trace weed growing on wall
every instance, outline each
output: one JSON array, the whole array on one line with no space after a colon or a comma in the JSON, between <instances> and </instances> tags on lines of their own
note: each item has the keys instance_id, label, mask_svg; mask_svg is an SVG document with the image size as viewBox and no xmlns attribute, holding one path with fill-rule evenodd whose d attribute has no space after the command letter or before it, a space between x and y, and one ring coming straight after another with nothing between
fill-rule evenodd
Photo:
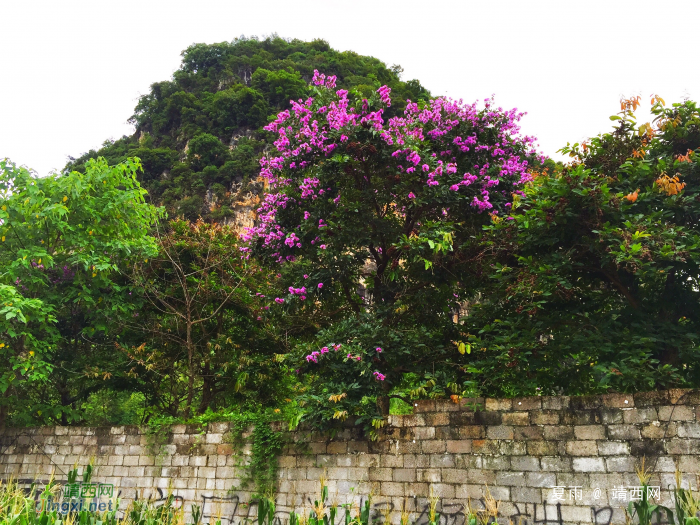
<instances>
[{"instance_id":1,"label":"weed growing on wall","mask_svg":"<svg viewBox=\"0 0 700 525\"><path fill-rule=\"evenodd\" d=\"M231 430L231 438L238 452L242 452L242 446L251 443L251 453L247 460L241 457L239 467L244 467L245 473L241 480L242 486L254 485L256 496L261 497L271 497L276 491L276 483L278 467L278 457L284 444L283 434L272 427L274 418L265 413L260 414L248 413L239 415L232 421Z\"/></svg>"}]
</instances>

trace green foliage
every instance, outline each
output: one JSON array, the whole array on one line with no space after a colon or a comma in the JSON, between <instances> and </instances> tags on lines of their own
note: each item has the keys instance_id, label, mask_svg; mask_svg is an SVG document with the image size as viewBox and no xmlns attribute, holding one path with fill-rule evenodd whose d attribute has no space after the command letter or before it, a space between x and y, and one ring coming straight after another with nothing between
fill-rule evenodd
<instances>
[{"instance_id":1,"label":"green foliage","mask_svg":"<svg viewBox=\"0 0 700 525\"><path fill-rule=\"evenodd\" d=\"M3 270L0 280L2 327L0 357L3 361L3 372L0 378L0 426L8 414L17 424L64 423L81 418L77 408L95 390L108 385L110 360L109 342L117 336L112 322L116 316L128 315L134 306L128 300L129 287L120 277L119 269L130 260L154 253L155 245L147 232L161 212L144 201L145 192L135 178L140 163L133 159L111 168L102 159L86 163L86 171L40 178L6 161L0 162L0 259Z\"/></svg>"},{"instance_id":2,"label":"green foliage","mask_svg":"<svg viewBox=\"0 0 700 525\"><path fill-rule=\"evenodd\" d=\"M91 151L70 162L65 171L84 171L87 159L103 156L112 164L124 161L128 157L140 157L144 169L141 179L153 202L165 205L169 212L194 220L201 216L208 220L221 221L232 214L232 206L249 191L260 193L260 187L248 184L257 178L259 167L258 161L268 136L261 129L277 111L287 107L290 99L296 100L309 94L308 84L315 68L338 76L338 86L371 93L376 83L389 84L395 100L388 116L398 115L404 110L406 98L415 101L429 97L427 92L416 79L406 83L399 79L400 68L389 69L378 59L333 50L323 41L306 42L284 39L274 36L261 41L254 39L237 39L230 43L195 44L183 51L181 68L174 73L172 80L154 83L149 93L140 98L131 121L136 127L135 135L104 143L99 151ZM224 191L214 204L207 200L207 193L214 183L222 184Z\"/></svg>"},{"instance_id":3,"label":"green foliage","mask_svg":"<svg viewBox=\"0 0 700 525\"><path fill-rule=\"evenodd\" d=\"M132 265L131 283L144 297L143 307L132 316L119 319L133 343L117 346L132 365L117 373L124 380L133 380L146 399L150 414L188 418L192 415L233 406L268 406L277 404L285 394L285 369L279 356L283 351L275 327L261 317L265 310L260 297L269 285L269 277L257 264L242 257L237 235L231 228L198 221L194 223L179 219L170 222L157 235L158 254ZM271 381L277 389L265 388Z\"/></svg>"},{"instance_id":4,"label":"green foliage","mask_svg":"<svg viewBox=\"0 0 700 525\"><path fill-rule=\"evenodd\" d=\"M700 144L698 108L690 101L667 108L655 103L656 126L637 125L629 104L624 106L614 131L591 139L589 143L564 147L574 160L572 164L535 180L510 221L496 221L487 228L484 247L493 253L490 285L480 290L480 297L464 320L463 332L474 350L464 361L471 380L489 395L526 395L564 392L568 394L643 390L700 384L698 341L700 310L700 228L700 170L695 156Z\"/></svg>"},{"instance_id":5,"label":"green foliage","mask_svg":"<svg viewBox=\"0 0 700 525\"><path fill-rule=\"evenodd\" d=\"M255 493L260 500L258 508L263 517L271 511L274 516L274 503L270 502L277 489L278 457L284 445L283 434L273 425L281 419L268 411L264 412L250 412L239 414L229 419L232 423L231 430L233 442L239 452L245 443L251 443L251 454L244 464L243 461L238 467L245 467L245 474L241 481L241 485L245 487L252 483L254 485Z\"/></svg>"}]
</instances>

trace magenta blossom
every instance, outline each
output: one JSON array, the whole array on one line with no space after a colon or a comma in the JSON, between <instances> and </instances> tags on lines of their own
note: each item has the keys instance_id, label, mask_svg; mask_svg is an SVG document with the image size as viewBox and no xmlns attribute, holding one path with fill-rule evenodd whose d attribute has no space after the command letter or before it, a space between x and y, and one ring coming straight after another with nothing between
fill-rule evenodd
<instances>
[{"instance_id":1,"label":"magenta blossom","mask_svg":"<svg viewBox=\"0 0 700 525\"><path fill-rule=\"evenodd\" d=\"M323 283L318 283L318 287L319 289L323 288Z\"/></svg>"},{"instance_id":2,"label":"magenta blossom","mask_svg":"<svg viewBox=\"0 0 700 525\"><path fill-rule=\"evenodd\" d=\"M384 351L383 350L381 347L377 347L376 350L376 352L380 353Z\"/></svg>"},{"instance_id":3,"label":"magenta blossom","mask_svg":"<svg viewBox=\"0 0 700 525\"><path fill-rule=\"evenodd\" d=\"M377 371L376 371L372 374L374 375L376 380L380 381L384 381L386 378L386 376Z\"/></svg>"}]
</instances>

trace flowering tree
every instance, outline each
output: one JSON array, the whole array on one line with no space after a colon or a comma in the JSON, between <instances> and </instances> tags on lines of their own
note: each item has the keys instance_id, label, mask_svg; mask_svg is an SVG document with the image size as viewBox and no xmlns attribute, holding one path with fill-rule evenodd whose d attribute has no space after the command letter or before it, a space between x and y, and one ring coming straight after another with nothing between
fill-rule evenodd
<instances>
[{"instance_id":1,"label":"flowering tree","mask_svg":"<svg viewBox=\"0 0 700 525\"><path fill-rule=\"evenodd\" d=\"M700 383L700 170L700 107L691 100L666 107L663 100L656 95L651 100L654 123L638 124L634 112L640 103L639 97L621 101L621 113L610 118L616 122L614 130L562 149L573 161L548 177L537 177L510 221L496 221L490 226L495 268L491 285L483 287L481 304L472 309L463 326L473 346L482 350L472 357L472 367L480 373L472 377L484 394L494 396L566 393L570 395L688 387L697 388Z\"/></svg>"},{"instance_id":2,"label":"flowering tree","mask_svg":"<svg viewBox=\"0 0 700 525\"><path fill-rule=\"evenodd\" d=\"M277 155L261 159L261 173L270 187L259 213L260 224L247 232L252 251L283 266L290 282L289 295L275 299L281 308L344 318L327 333L321 332L308 349L304 365L313 377L322 377L319 387L308 390L319 405L313 411L318 416L322 404L336 420L359 410L358 399L379 395L381 412L388 409L386 394L409 372L436 374L444 368L447 379L459 369L453 358L453 310L458 307L459 292L469 284L474 238L490 215L508 217L514 196L532 177L528 168L536 158L532 138L520 136L518 122L523 114L494 107L489 98L481 108L441 97L420 105L409 101L404 115L384 121L383 111L391 105L390 88L383 86L369 99L335 88L335 78L314 73L312 97L293 103L265 129L276 134ZM336 401L328 403L328 391Z\"/></svg>"}]
</instances>

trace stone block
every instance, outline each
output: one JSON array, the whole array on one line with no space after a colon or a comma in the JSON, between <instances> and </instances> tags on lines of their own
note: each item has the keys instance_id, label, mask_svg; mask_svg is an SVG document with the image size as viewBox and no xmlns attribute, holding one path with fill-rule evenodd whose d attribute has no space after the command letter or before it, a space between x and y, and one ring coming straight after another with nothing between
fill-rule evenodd
<instances>
[{"instance_id":1,"label":"stone block","mask_svg":"<svg viewBox=\"0 0 700 525\"><path fill-rule=\"evenodd\" d=\"M512 410L512 399L502 399L487 398L485 401L485 411L507 411Z\"/></svg>"},{"instance_id":2,"label":"stone block","mask_svg":"<svg viewBox=\"0 0 700 525\"><path fill-rule=\"evenodd\" d=\"M381 496L395 496L404 497L406 496L404 483L390 482L381 482Z\"/></svg>"},{"instance_id":3,"label":"stone block","mask_svg":"<svg viewBox=\"0 0 700 525\"><path fill-rule=\"evenodd\" d=\"M605 472L605 466L603 458L593 457L578 457L573 459L572 464L574 472Z\"/></svg>"},{"instance_id":4,"label":"stone block","mask_svg":"<svg viewBox=\"0 0 700 525\"><path fill-rule=\"evenodd\" d=\"M560 412L553 410L535 410L530 413L530 419L532 424L541 425L555 425L559 424L560 420Z\"/></svg>"},{"instance_id":5,"label":"stone block","mask_svg":"<svg viewBox=\"0 0 700 525\"><path fill-rule=\"evenodd\" d=\"M650 391L648 392L638 392L633 395L636 407L643 407L658 406L670 403L669 398L668 391Z\"/></svg>"},{"instance_id":6,"label":"stone block","mask_svg":"<svg viewBox=\"0 0 700 525\"><path fill-rule=\"evenodd\" d=\"M569 408L570 404L570 396L542 396L541 400L542 402L542 408L546 410L563 410Z\"/></svg>"},{"instance_id":7,"label":"stone block","mask_svg":"<svg viewBox=\"0 0 700 525\"><path fill-rule=\"evenodd\" d=\"M139 445L129 445L128 447L129 451L128 454L138 456L146 453L145 452L145 448Z\"/></svg>"},{"instance_id":8,"label":"stone block","mask_svg":"<svg viewBox=\"0 0 700 525\"><path fill-rule=\"evenodd\" d=\"M624 422L622 412L624 411L620 408L602 408L598 412L599 421L605 425L618 425Z\"/></svg>"},{"instance_id":9,"label":"stone block","mask_svg":"<svg viewBox=\"0 0 700 525\"><path fill-rule=\"evenodd\" d=\"M393 470L393 474L392 472L394 482L416 482L416 469L397 468Z\"/></svg>"},{"instance_id":10,"label":"stone block","mask_svg":"<svg viewBox=\"0 0 700 525\"><path fill-rule=\"evenodd\" d=\"M461 440L450 440L446 441L446 449L448 453L470 453L472 450L472 441L468 439L463 439Z\"/></svg>"},{"instance_id":11,"label":"stone block","mask_svg":"<svg viewBox=\"0 0 700 525\"><path fill-rule=\"evenodd\" d=\"M450 426L441 426L439 427L435 427L435 439L446 440L455 440L459 439L459 428Z\"/></svg>"},{"instance_id":12,"label":"stone block","mask_svg":"<svg viewBox=\"0 0 700 525\"><path fill-rule=\"evenodd\" d=\"M639 439L641 438L640 429L633 425L626 425L608 425L608 435L609 439L614 440L624 440Z\"/></svg>"},{"instance_id":13,"label":"stone block","mask_svg":"<svg viewBox=\"0 0 700 525\"><path fill-rule=\"evenodd\" d=\"M441 474L442 478L442 482L447 483L462 484L467 483L468 480L469 470L466 469L448 468L443 469Z\"/></svg>"},{"instance_id":14,"label":"stone block","mask_svg":"<svg viewBox=\"0 0 700 525\"><path fill-rule=\"evenodd\" d=\"M393 481L392 468L374 468L370 468L369 473L369 477L370 481Z\"/></svg>"},{"instance_id":15,"label":"stone block","mask_svg":"<svg viewBox=\"0 0 700 525\"><path fill-rule=\"evenodd\" d=\"M538 396L532 396L528 397L520 397L512 399L512 405L514 410L521 410L525 411L534 410L540 410L542 407L542 397Z\"/></svg>"},{"instance_id":16,"label":"stone block","mask_svg":"<svg viewBox=\"0 0 700 525\"><path fill-rule=\"evenodd\" d=\"M476 468L480 468L498 471L503 470L511 470L511 458L504 456L483 456L479 458L474 458L477 460L475 464Z\"/></svg>"},{"instance_id":17,"label":"stone block","mask_svg":"<svg viewBox=\"0 0 700 525\"><path fill-rule=\"evenodd\" d=\"M518 503L542 503L542 492L540 488L518 487L512 487L510 490L510 501Z\"/></svg>"},{"instance_id":18,"label":"stone block","mask_svg":"<svg viewBox=\"0 0 700 525\"><path fill-rule=\"evenodd\" d=\"M590 474L586 473L579 473L563 472L561 473L556 473L556 477L557 481L556 485L560 486L573 487L590 487Z\"/></svg>"},{"instance_id":19,"label":"stone block","mask_svg":"<svg viewBox=\"0 0 700 525\"><path fill-rule=\"evenodd\" d=\"M603 404L601 396L595 395L590 395L588 396L575 396L570 398L570 408L574 410L586 410L595 409L601 407Z\"/></svg>"},{"instance_id":20,"label":"stone block","mask_svg":"<svg viewBox=\"0 0 700 525\"><path fill-rule=\"evenodd\" d=\"M444 426L450 424L450 414L447 412L438 412L440 413L425 414L426 425L431 426Z\"/></svg>"},{"instance_id":21,"label":"stone block","mask_svg":"<svg viewBox=\"0 0 700 525\"><path fill-rule=\"evenodd\" d=\"M451 454L435 454L430 456L430 468L455 468L455 463L454 456Z\"/></svg>"},{"instance_id":22,"label":"stone block","mask_svg":"<svg viewBox=\"0 0 700 525\"><path fill-rule=\"evenodd\" d=\"M612 394L603 394L602 397L603 406L611 408L634 408L634 398L632 394L622 394L614 393Z\"/></svg>"},{"instance_id":23,"label":"stone block","mask_svg":"<svg viewBox=\"0 0 700 525\"><path fill-rule=\"evenodd\" d=\"M693 455L700 454L700 441L693 439L685 439L673 438L665 443L666 453L674 455Z\"/></svg>"},{"instance_id":24,"label":"stone block","mask_svg":"<svg viewBox=\"0 0 700 525\"><path fill-rule=\"evenodd\" d=\"M499 486L527 486L527 479L522 472L512 472L502 471L496 473L496 479L495 483Z\"/></svg>"},{"instance_id":25,"label":"stone block","mask_svg":"<svg viewBox=\"0 0 700 525\"><path fill-rule=\"evenodd\" d=\"M692 407L683 405L677 405L675 406L662 406L658 408L658 417L660 421L692 421L696 418Z\"/></svg>"},{"instance_id":26,"label":"stone block","mask_svg":"<svg viewBox=\"0 0 700 525\"><path fill-rule=\"evenodd\" d=\"M527 454L534 456L554 456L557 452L557 442L551 441L531 441L527 443Z\"/></svg>"},{"instance_id":27,"label":"stone block","mask_svg":"<svg viewBox=\"0 0 700 525\"><path fill-rule=\"evenodd\" d=\"M363 467L379 467L380 456L379 454L358 454L358 466Z\"/></svg>"},{"instance_id":28,"label":"stone block","mask_svg":"<svg viewBox=\"0 0 700 525\"><path fill-rule=\"evenodd\" d=\"M380 467L394 467L399 468L403 467L403 455L386 454L382 454L380 457Z\"/></svg>"},{"instance_id":29,"label":"stone block","mask_svg":"<svg viewBox=\"0 0 700 525\"><path fill-rule=\"evenodd\" d=\"M513 439L518 441L543 440L543 428L540 426L513 426Z\"/></svg>"},{"instance_id":30,"label":"stone block","mask_svg":"<svg viewBox=\"0 0 700 525\"><path fill-rule=\"evenodd\" d=\"M570 410L562 412L561 420L561 424L568 425L590 425L599 423L598 414L598 410Z\"/></svg>"},{"instance_id":31,"label":"stone block","mask_svg":"<svg viewBox=\"0 0 700 525\"><path fill-rule=\"evenodd\" d=\"M630 410L623 410L623 422L626 424L636 424L640 423L645 424L658 420L658 415L656 409L652 407L641 407Z\"/></svg>"},{"instance_id":32,"label":"stone block","mask_svg":"<svg viewBox=\"0 0 700 525\"><path fill-rule=\"evenodd\" d=\"M655 457L664 453L663 442L662 440L633 440L629 442L630 446L630 455L637 457Z\"/></svg>"},{"instance_id":33,"label":"stone block","mask_svg":"<svg viewBox=\"0 0 700 525\"><path fill-rule=\"evenodd\" d=\"M524 426L530 425L530 412L517 411L515 412L504 413L502 417L502 421L503 425Z\"/></svg>"},{"instance_id":34,"label":"stone block","mask_svg":"<svg viewBox=\"0 0 700 525\"><path fill-rule=\"evenodd\" d=\"M474 439L476 440L472 440L472 452L475 454L486 454L491 455L500 453L500 441L496 440L478 440Z\"/></svg>"},{"instance_id":35,"label":"stone block","mask_svg":"<svg viewBox=\"0 0 700 525\"><path fill-rule=\"evenodd\" d=\"M139 457L138 455L134 455L132 456L123 456L123 463L121 463L125 466L138 466L139 464Z\"/></svg>"},{"instance_id":36,"label":"stone block","mask_svg":"<svg viewBox=\"0 0 700 525\"><path fill-rule=\"evenodd\" d=\"M419 454L408 454L404 455L404 468L426 468L430 466L429 455Z\"/></svg>"},{"instance_id":37,"label":"stone block","mask_svg":"<svg viewBox=\"0 0 700 525\"><path fill-rule=\"evenodd\" d=\"M635 472L635 468L636 462L635 458L628 456L621 457L609 457L605 459L607 471L612 473Z\"/></svg>"},{"instance_id":38,"label":"stone block","mask_svg":"<svg viewBox=\"0 0 700 525\"><path fill-rule=\"evenodd\" d=\"M526 442L522 441L499 441L498 453L507 456L522 456L527 454Z\"/></svg>"},{"instance_id":39,"label":"stone block","mask_svg":"<svg viewBox=\"0 0 700 525\"><path fill-rule=\"evenodd\" d=\"M474 419L477 424L491 426L496 426L502 424L502 413L498 411L481 411L481 410L474 413Z\"/></svg>"},{"instance_id":40,"label":"stone block","mask_svg":"<svg viewBox=\"0 0 700 525\"><path fill-rule=\"evenodd\" d=\"M664 472L671 473L677 471L677 466L674 460L674 458L666 456L656 458L654 470L658 472Z\"/></svg>"},{"instance_id":41,"label":"stone block","mask_svg":"<svg viewBox=\"0 0 700 525\"><path fill-rule=\"evenodd\" d=\"M332 441L327 444L326 449L326 454L345 454L347 451L347 443L343 441Z\"/></svg>"},{"instance_id":42,"label":"stone block","mask_svg":"<svg viewBox=\"0 0 700 525\"><path fill-rule=\"evenodd\" d=\"M484 426L472 425L474 426L464 426L459 428L459 437L462 439L484 439L486 436L486 430Z\"/></svg>"},{"instance_id":43,"label":"stone block","mask_svg":"<svg viewBox=\"0 0 700 525\"><path fill-rule=\"evenodd\" d=\"M464 411L449 413L449 425L456 427L466 426L475 424L475 412L469 411L464 410Z\"/></svg>"},{"instance_id":44,"label":"stone block","mask_svg":"<svg viewBox=\"0 0 700 525\"><path fill-rule=\"evenodd\" d=\"M308 443L308 448L310 453L313 454L325 454L327 449L327 444L324 442L310 442L312 443Z\"/></svg>"},{"instance_id":45,"label":"stone block","mask_svg":"<svg viewBox=\"0 0 700 525\"><path fill-rule=\"evenodd\" d=\"M511 467L513 471L540 471L540 462L539 458L535 457L527 456L517 456L511 458Z\"/></svg>"},{"instance_id":46,"label":"stone block","mask_svg":"<svg viewBox=\"0 0 700 525\"><path fill-rule=\"evenodd\" d=\"M123 464L125 456L120 456L122 455L116 456L109 456L107 465L118 466L124 465ZM56 459L54 456L54 461L56 461Z\"/></svg>"},{"instance_id":47,"label":"stone block","mask_svg":"<svg viewBox=\"0 0 700 525\"><path fill-rule=\"evenodd\" d=\"M590 523L593 521L590 506L564 505L560 507L561 518L566 523Z\"/></svg>"},{"instance_id":48,"label":"stone block","mask_svg":"<svg viewBox=\"0 0 700 525\"><path fill-rule=\"evenodd\" d=\"M223 443L223 434L219 433L207 433L205 436L205 443L210 444L219 444Z\"/></svg>"},{"instance_id":49,"label":"stone block","mask_svg":"<svg viewBox=\"0 0 700 525\"><path fill-rule=\"evenodd\" d=\"M413 438L417 440L428 440L435 439L435 427L418 427L413 429Z\"/></svg>"},{"instance_id":50,"label":"stone block","mask_svg":"<svg viewBox=\"0 0 700 525\"><path fill-rule=\"evenodd\" d=\"M526 481L525 486L534 487L550 487L556 485L556 474L549 472L528 472L526 475Z\"/></svg>"},{"instance_id":51,"label":"stone block","mask_svg":"<svg viewBox=\"0 0 700 525\"><path fill-rule=\"evenodd\" d=\"M443 499L450 499L455 498L456 494L455 488L453 485L442 483L434 483L432 487L434 495Z\"/></svg>"},{"instance_id":52,"label":"stone block","mask_svg":"<svg viewBox=\"0 0 700 525\"><path fill-rule=\"evenodd\" d=\"M558 425L554 426L546 425L542 427L543 429L543 436L545 440L560 440L573 439L574 435L573 426L566 426Z\"/></svg>"},{"instance_id":53,"label":"stone block","mask_svg":"<svg viewBox=\"0 0 700 525\"><path fill-rule=\"evenodd\" d=\"M348 444L348 452L355 453L368 453L368 443L365 441L350 441Z\"/></svg>"},{"instance_id":54,"label":"stone block","mask_svg":"<svg viewBox=\"0 0 700 525\"><path fill-rule=\"evenodd\" d=\"M678 437L683 438L700 438L700 422L692 421L694 422L684 422L678 423L677 428L677 433Z\"/></svg>"},{"instance_id":55,"label":"stone block","mask_svg":"<svg viewBox=\"0 0 700 525\"><path fill-rule=\"evenodd\" d=\"M467 469L467 479L469 483L494 485L496 477L496 471L480 469Z\"/></svg>"},{"instance_id":56,"label":"stone block","mask_svg":"<svg viewBox=\"0 0 700 525\"><path fill-rule=\"evenodd\" d=\"M598 441L598 454L603 456L622 455L626 455L630 453L629 444L624 442L606 441Z\"/></svg>"},{"instance_id":57,"label":"stone block","mask_svg":"<svg viewBox=\"0 0 700 525\"><path fill-rule=\"evenodd\" d=\"M436 411L435 410L435 400L417 400L413 402L414 408L414 413L432 412Z\"/></svg>"},{"instance_id":58,"label":"stone block","mask_svg":"<svg viewBox=\"0 0 700 525\"><path fill-rule=\"evenodd\" d=\"M677 422L666 422L654 421L641 427L641 434L643 438L656 439L661 439L675 437L677 434Z\"/></svg>"},{"instance_id":59,"label":"stone block","mask_svg":"<svg viewBox=\"0 0 700 525\"><path fill-rule=\"evenodd\" d=\"M688 456L684 455L677 458L677 464L678 468L681 472L690 473L696 474L700 472L700 457L696 456ZM695 487L698 480L694 480L697 482L692 485Z\"/></svg>"},{"instance_id":60,"label":"stone block","mask_svg":"<svg viewBox=\"0 0 700 525\"><path fill-rule=\"evenodd\" d=\"M594 456L598 454L598 450L596 441L570 441L566 443L566 454L574 456Z\"/></svg>"},{"instance_id":61,"label":"stone block","mask_svg":"<svg viewBox=\"0 0 700 525\"><path fill-rule=\"evenodd\" d=\"M353 467L357 466L357 459L355 455L349 455L343 454L345 455L340 455L336 457L336 465L340 467Z\"/></svg>"},{"instance_id":62,"label":"stone block","mask_svg":"<svg viewBox=\"0 0 700 525\"><path fill-rule=\"evenodd\" d=\"M446 442L442 440L429 440L425 441L422 441L421 446L422 451L427 454L436 453L441 453L446 451Z\"/></svg>"},{"instance_id":63,"label":"stone block","mask_svg":"<svg viewBox=\"0 0 700 525\"><path fill-rule=\"evenodd\" d=\"M423 414L415 414L403 416L403 426L407 427L411 427L426 426L425 415Z\"/></svg>"},{"instance_id":64,"label":"stone block","mask_svg":"<svg viewBox=\"0 0 700 525\"><path fill-rule=\"evenodd\" d=\"M434 468L427 469L416 469L417 482L434 483L438 483L442 481L441 473L440 469Z\"/></svg>"},{"instance_id":65,"label":"stone block","mask_svg":"<svg viewBox=\"0 0 700 525\"><path fill-rule=\"evenodd\" d=\"M574 426L574 436L579 440L602 440L606 438L605 434L605 430L604 426L600 425L586 425L582 426Z\"/></svg>"},{"instance_id":66,"label":"stone block","mask_svg":"<svg viewBox=\"0 0 700 525\"><path fill-rule=\"evenodd\" d=\"M513 428L510 426L502 425L497 426L493 426L487 427L487 439L500 439L513 440Z\"/></svg>"}]
</instances>

